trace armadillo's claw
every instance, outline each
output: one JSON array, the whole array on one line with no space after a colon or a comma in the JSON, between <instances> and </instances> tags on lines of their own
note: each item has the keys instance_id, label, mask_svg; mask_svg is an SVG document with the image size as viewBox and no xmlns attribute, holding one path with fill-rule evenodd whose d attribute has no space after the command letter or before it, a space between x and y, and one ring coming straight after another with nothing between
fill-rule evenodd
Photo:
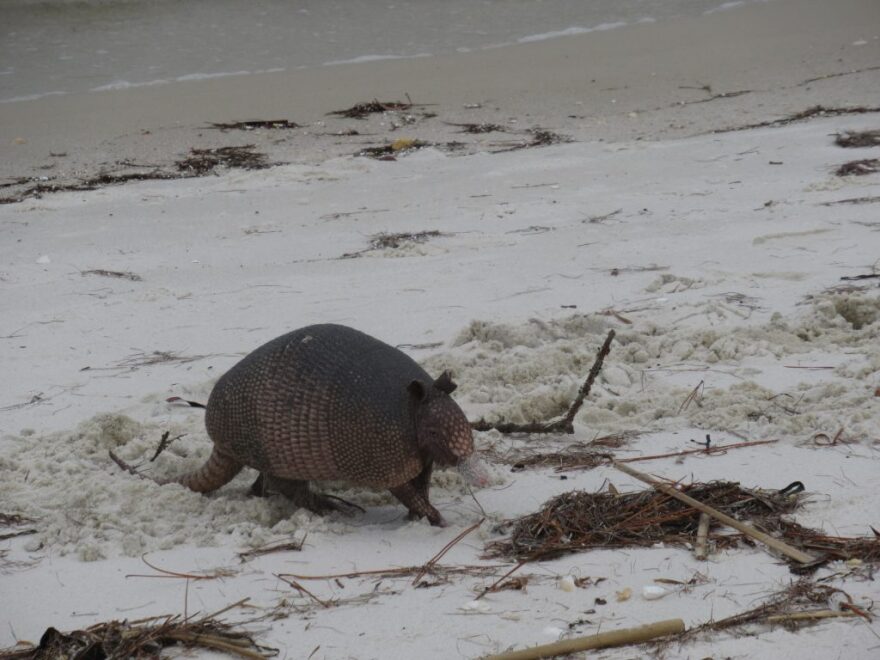
<instances>
[{"instance_id":1,"label":"armadillo's claw","mask_svg":"<svg viewBox=\"0 0 880 660\"><path fill-rule=\"evenodd\" d=\"M323 514L336 511L349 516L354 515L355 511L365 513L364 508L336 496L317 493L310 490L308 482L303 480L284 479L261 473L251 487L250 491L252 495L262 497L275 493L285 496L298 506L319 514Z\"/></svg>"}]
</instances>

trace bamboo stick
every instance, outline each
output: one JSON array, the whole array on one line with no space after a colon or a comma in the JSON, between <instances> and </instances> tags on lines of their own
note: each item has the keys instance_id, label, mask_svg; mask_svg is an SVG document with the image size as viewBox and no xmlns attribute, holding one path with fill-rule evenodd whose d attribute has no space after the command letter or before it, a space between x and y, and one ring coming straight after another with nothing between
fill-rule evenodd
<instances>
[{"instance_id":1,"label":"bamboo stick","mask_svg":"<svg viewBox=\"0 0 880 660\"><path fill-rule=\"evenodd\" d=\"M695 558L699 560L706 560L708 555L708 534L711 517L706 512L701 512L699 522L696 539L695 550Z\"/></svg>"},{"instance_id":2,"label":"bamboo stick","mask_svg":"<svg viewBox=\"0 0 880 660\"><path fill-rule=\"evenodd\" d=\"M807 564L814 562L817 558L756 529L752 526L736 519L713 508L646 474L632 468L617 461L612 461L614 467L652 486L656 489L689 505L696 509L713 517L725 524L801 563Z\"/></svg>"},{"instance_id":3,"label":"bamboo stick","mask_svg":"<svg viewBox=\"0 0 880 660\"><path fill-rule=\"evenodd\" d=\"M557 642L484 657L484 660L535 660L573 653L579 651L639 643L662 636L681 633L685 630L684 622L680 619L670 619L638 627L607 632L594 635L563 640Z\"/></svg>"}]
</instances>

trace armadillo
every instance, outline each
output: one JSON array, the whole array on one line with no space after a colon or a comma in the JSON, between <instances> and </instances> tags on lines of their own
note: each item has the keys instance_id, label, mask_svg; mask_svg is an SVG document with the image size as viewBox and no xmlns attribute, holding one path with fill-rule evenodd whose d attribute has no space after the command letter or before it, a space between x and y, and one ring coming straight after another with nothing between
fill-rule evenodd
<instances>
[{"instance_id":1,"label":"armadillo","mask_svg":"<svg viewBox=\"0 0 880 660\"><path fill-rule=\"evenodd\" d=\"M310 491L309 480L341 480L351 484L389 490L408 509L410 518L426 517L433 526L446 524L428 497L432 466L458 465L474 452L471 425L450 395L456 387L447 372L434 380L404 352L357 330L332 323L305 327L278 337L252 351L219 379L210 395L206 412L206 428L214 445L210 457L200 469L163 483L176 482L198 492L210 492L227 483L247 465L261 472L253 490L273 489L293 499L297 505L319 512L340 507L329 497Z\"/></svg>"}]
</instances>

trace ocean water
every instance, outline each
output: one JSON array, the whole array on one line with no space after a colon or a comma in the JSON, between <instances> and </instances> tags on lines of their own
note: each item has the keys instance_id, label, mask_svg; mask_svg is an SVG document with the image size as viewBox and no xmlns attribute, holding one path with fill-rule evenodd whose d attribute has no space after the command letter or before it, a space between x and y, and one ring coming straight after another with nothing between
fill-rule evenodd
<instances>
[{"instance_id":1,"label":"ocean water","mask_svg":"<svg viewBox=\"0 0 880 660\"><path fill-rule=\"evenodd\" d=\"M0 0L0 103L51 95L108 90L220 76L237 75L390 58L405 58L468 51L616 28L624 25L732 9L755 0L728 2L719 0L73 0Z\"/></svg>"}]
</instances>

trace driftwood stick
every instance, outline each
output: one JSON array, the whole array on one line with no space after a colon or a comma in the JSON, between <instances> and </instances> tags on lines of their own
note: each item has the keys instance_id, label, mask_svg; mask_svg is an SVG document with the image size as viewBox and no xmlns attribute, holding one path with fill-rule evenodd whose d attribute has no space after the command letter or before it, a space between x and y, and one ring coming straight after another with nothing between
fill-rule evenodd
<instances>
[{"instance_id":1,"label":"driftwood stick","mask_svg":"<svg viewBox=\"0 0 880 660\"><path fill-rule=\"evenodd\" d=\"M543 658L548 658L580 651L639 643L663 636L681 633L685 630L684 622L680 619L670 619L638 627L601 633L596 635L568 639L520 650L487 656L483 660L535 660Z\"/></svg>"},{"instance_id":2,"label":"driftwood stick","mask_svg":"<svg viewBox=\"0 0 880 660\"><path fill-rule=\"evenodd\" d=\"M590 392L596 378L601 370L605 358L609 353L615 334L613 328L607 335L585 380L565 416L548 422L529 422L522 424L507 422L490 423L482 419L471 423L473 429L479 431L497 430L504 434L517 433L561 433L574 434L573 423L574 419Z\"/></svg>"},{"instance_id":3,"label":"driftwood stick","mask_svg":"<svg viewBox=\"0 0 880 660\"><path fill-rule=\"evenodd\" d=\"M829 618L852 617L860 616L857 613L850 611L818 610L813 611L808 611L768 616L765 620L768 623L794 622L804 620L812 620Z\"/></svg>"},{"instance_id":4,"label":"driftwood stick","mask_svg":"<svg viewBox=\"0 0 880 660\"><path fill-rule=\"evenodd\" d=\"M695 545L695 558L699 560L706 560L708 553L708 534L710 522L710 516L703 511L700 516Z\"/></svg>"},{"instance_id":5,"label":"driftwood stick","mask_svg":"<svg viewBox=\"0 0 880 660\"><path fill-rule=\"evenodd\" d=\"M813 563L817 558L758 530L749 524L740 521L681 492L669 485L617 461L612 461L613 466L633 477L651 485L656 489L691 506L696 509L713 517L725 524L795 560L803 564Z\"/></svg>"}]
</instances>

